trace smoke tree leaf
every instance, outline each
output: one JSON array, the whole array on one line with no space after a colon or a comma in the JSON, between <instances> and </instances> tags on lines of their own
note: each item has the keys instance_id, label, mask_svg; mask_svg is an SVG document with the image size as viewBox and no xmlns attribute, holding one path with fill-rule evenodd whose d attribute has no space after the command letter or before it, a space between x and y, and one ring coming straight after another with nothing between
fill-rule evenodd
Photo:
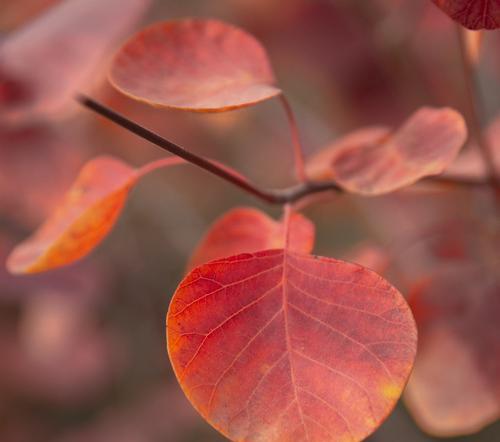
<instances>
[{"instance_id":1,"label":"smoke tree leaf","mask_svg":"<svg viewBox=\"0 0 500 442\"><path fill-rule=\"evenodd\" d=\"M426 176L438 175L454 160L467 137L467 131L463 117L457 112L448 108L439 109L424 107L415 112L399 129L393 132L381 127L374 127L360 130L346 136L320 152L308 162L308 174L313 178L332 178L342 187L349 192L367 195L377 195L391 192L414 183Z\"/></svg>"},{"instance_id":2,"label":"smoke tree leaf","mask_svg":"<svg viewBox=\"0 0 500 442\"><path fill-rule=\"evenodd\" d=\"M391 411L402 391L412 366L416 348L416 329L410 310L399 292L374 272L357 265L322 257L297 253L288 249L275 249L240 255L214 261L196 268L184 278L174 295L167 316L168 351L176 375L185 393L193 405L209 423L233 441L361 441L376 429Z\"/></svg>"},{"instance_id":3,"label":"smoke tree leaf","mask_svg":"<svg viewBox=\"0 0 500 442\"><path fill-rule=\"evenodd\" d=\"M461 263L455 262L453 267L441 270L414 287L409 302L416 319L419 333L418 352L413 372L405 392L405 402L416 421L423 430L438 437L448 437L475 433L500 417L500 382L498 376L500 369L500 345L498 323L500 312L500 283L495 274L495 264L489 271L469 262Z\"/></svg>"},{"instance_id":4,"label":"smoke tree leaf","mask_svg":"<svg viewBox=\"0 0 500 442\"><path fill-rule=\"evenodd\" d=\"M195 111L224 111L254 104L278 95L282 92L274 85L274 76L265 50L255 38L241 29L217 20L189 19L164 22L152 25L131 38L117 53L112 64L109 77L111 82L118 90L134 99L156 106Z\"/></svg>"},{"instance_id":5,"label":"smoke tree leaf","mask_svg":"<svg viewBox=\"0 0 500 442\"><path fill-rule=\"evenodd\" d=\"M72 98L77 89L94 81L99 65L106 53L138 20L150 4L150 0L132 0L125 2L118 0L68 0L56 5L27 25L7 36L0 47L0 115L13 119L18 119L44 115L51 115L60 113Z\"/></svg>"},{"instance_id":6,"label":"smoke tree leaf","mask_svg":"<svg viewBox=\"0 0 500 442\"><path fill-rule=\"evenodd\" d=\"M454 20L458 22L465 27L472 30L486 29L490 30L500 28L500 3L496 0L434 0L432 1Z\"/></svg>"},{"instance_id":7,"label":"smoke tree leaf","mask_svg":"<svg viewBox=\"0 0 500 442\"><path fill-rule=\"evenodd\" d=\"M7 261L8 270L13 273L33 273L50 270L73 262L88 254L105 238L114 225L123 208L130 191L142 176L159 167L180 164L183 160L176 158L169 158L150 163L139 169L135 169L118 159L106 155L92 159L85 164L71 188L66 194L62 203L37 231L13 249Z\"/></svg>"},{"instance_id":8,"label":"smoke tree leaf","mask_svg":"<svg viewBox=\"0 0 500 442\"><path fill-rule=\"evenodd\" d=\"M284 247L284 225L282 221L275 221L262 212L254 208L242 207L231 210L221 217L213 224L192 255L188 267L189 271L197 266L215 259L238 254L254 252L261 250ZM315 229L313 223L299 213L293 213L290 220L290 241L289 248L294 251L304 253L310 253L314 246Z\"/></svg>"}]
</instances>

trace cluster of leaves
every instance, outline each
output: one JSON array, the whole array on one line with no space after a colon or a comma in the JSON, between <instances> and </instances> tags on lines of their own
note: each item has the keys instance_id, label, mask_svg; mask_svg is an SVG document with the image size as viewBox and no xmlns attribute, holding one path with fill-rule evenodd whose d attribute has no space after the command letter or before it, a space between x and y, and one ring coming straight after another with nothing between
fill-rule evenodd
<instances>
[{"instance_id":1,"label":"cluster of leaves","mask_svg":"<svg viewBox=\"0 0 500 442\"><path fill-rule=\"evenodd\" d=\"M407 401L424 428L437 434L454 434L464 412L461 408L446 422L447 430L435 424L432 404L441 400L428 366L434 371L437 342L445 342L446 358L457 350L445 332L456 327L453 309L467 310L472 297L466 292L462 300L441 293L451 293L449 275L439 274L414 289L409 304L389 282L365 266L311 254L314 246L314 224L286 203L282 219L276 220L253 208L236 208L216 221L191 257L185 276L173 296L167 316L168 351L176 375L185 394L203 417L231 440L246 441L269 440L360 441L377 429L393 408L402 393L412 369L417 347L417 332L410 305L416 317L425 348L407 392ZM151 105L198 112L223 112L282 96L263 46L247 32L217 20L190 19L155 24L133 36L114 56L108 79L124 95ZM400 128L366 127L347 135L324 148L306 163L307 182L318 183L330 180L347 193L366 195L388 194L443 172L454 162L468 135L462 115L450 108L424 108L417 110ZM136 182L155 169L185 163L175 156L134 168L114 157L98 157L86 163L60 206L35 233L12 251L6 266L16 274L43 272L74 262L91 252L111 230ZM54 109L75 91L75 84L58 86L57 95L50 70L32 81L30 71L17 62L33 56L13 57L23 42L22 34L3 49L6 56L0 72L6 79L23 78L16 89L23 93L0 97L10 119L38 111L43 101L43 109ZM460 2L435 2L470 28L491 27L495 20L495 7L478 23L474 7L466 14L456 9ZM483 309L497 302L498 285L490 284L485 291L485 301L458 326L462 335L483 316ZM498 396L489 396L487 410L478 414L477 421L482 424L498 417ZM485 348L495 345L495 330L484 327ZM492 362L485 377L493 378L497 368ZM51 82L50 86L37 87L38 81ZM74 64L66 62L65 67L77 70ZM470 429L481 425L469 421ZM73 54L77 61L84 55ZM462 373L465 379L472 370ZM76 74L64 78L78 79Z\"/></svg>"}]
</instances>

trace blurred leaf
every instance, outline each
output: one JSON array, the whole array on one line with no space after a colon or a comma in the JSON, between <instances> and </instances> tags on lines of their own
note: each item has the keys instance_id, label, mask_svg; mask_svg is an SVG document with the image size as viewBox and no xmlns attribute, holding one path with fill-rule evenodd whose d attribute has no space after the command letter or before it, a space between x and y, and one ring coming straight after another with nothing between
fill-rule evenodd
<instances>
[{"instance_id":1,"label":"blurred leaf","mask_svg":"<svg viewBox=\"0 0 500 442\"><path fill-rule=\"evenodd\" d=\"M455 262L452 268L439 270L426 281L415 286L409 301L416 319L419 333L418 351L414 369L405 394L405 401L412 415L423 430L435 436L446 437L475 433L500 417L500 330L498 319L500 315L500 283L493 269L479 269L476 263L460 264Z\"/></svg>"},{"instance_id":2,"label":"blurred leaf","mask_svg":"<svg viewBox=\"0 0 500 442\"><path fill-rule=\"evenodd\" d=\"M341 139L317 154L308 164L308 174L314 178L332 178L347 191L367 195L377 195L390 192L414 183L423 177L440 174L456 156L466 139L467 133L463 117L457 112L448 108L437 109L431 108L421 108L410 117L401 128L390 134L386 128L374 127L360 130Z\"/></svg>"},{"instance_id":3,"label":"blurred leaf","mask_svg":"<svg viewBox=\"0 0 500 442\"><path fill-rule=\"evenodd\" d=\"M94 81L98 66L106 53L134 24L149 6L150 0L132 0L125 2L118 0L68 0L55 6L32 22L8 36L0 47L0 115L11 118L21 118L55 113L61 110L73 96L77 89Z\"/></svg>"}]
</instances>

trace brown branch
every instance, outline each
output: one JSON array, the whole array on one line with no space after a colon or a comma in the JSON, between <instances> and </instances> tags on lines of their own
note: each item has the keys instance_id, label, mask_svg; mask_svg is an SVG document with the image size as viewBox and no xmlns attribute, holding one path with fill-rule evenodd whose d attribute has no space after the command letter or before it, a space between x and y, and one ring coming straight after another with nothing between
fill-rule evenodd
<instances>
[{"instance_id":1,"label":"brown branch","mask_svg":"<svg viewBox=\"0 0 500 442\"><path fill-rule=\"evenodd\" d=\"M284 94L280 94L279 97L281 103L285 111L289 125L290 129L294 155L294 161L296 172L297 177L300 182L304 182L308 181L308 179L305 170L305 162L303 148L302 144L300 140L300 136L296 119L292 108L288 100Z\"/></svg>"},{"instance_id":2,"label":"brown branch","mask_svg":"<svg viewBox=\"0 0 500 442\"><path fill-rule=\"evenodd\" d=\"M76 98L82 105L144 139L169 152L227 181L248 193L268 203L281 205L295 202L307 196L327 191L344 192L340 186L332 181L308 181L283 189L261 189L239 173L226 166L191 152L132 121L104 105L84 95L80 95ZM440 184L472 187L483 186L488 183L456 178L433 177L427 180Z\"/></svg>"}]
</instances>

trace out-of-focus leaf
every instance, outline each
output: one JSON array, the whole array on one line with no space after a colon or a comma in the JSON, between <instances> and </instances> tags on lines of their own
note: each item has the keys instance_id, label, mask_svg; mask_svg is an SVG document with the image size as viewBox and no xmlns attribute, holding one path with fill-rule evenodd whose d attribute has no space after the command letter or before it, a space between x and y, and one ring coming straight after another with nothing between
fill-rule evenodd
<instances>
[{"instance_id":1,"label":"out-of-focus leaf","mask_svg":"<svg viewBox=\"0 0 500 442\"><path fill-rule=\"evenodd\" d=\"M375 273L360 266L322 257L300 254L284 248L234 256L197 267L180 284L172 300L167 317L168 350L177 377L186 395L204 418L227 437L235 441L361 441L376 429L392 409L401 393L412 366L416 348L416 328L408 306L397 290Z\"/></svg>"},{"instance_id":2,"label":"out-of-focus leaf","mask_svg":"<svg viewBox=\"0 0 500 442\"><path fill-rule=\"evenodd\" d=\"M0 47L0 115L11 118L20 118L28 116L55 113L62 110L78 88L91 82L96 73L96 69L107 51L129 30L149 6L150 0L131 0L124 2L120 0L67 0L55 6L32 22L8 36Z\"/></svg>"},{"instance_id":3,"label":"out-of-focus leaf","mask_svg":"<svg viewBox=\"0 0 500 442\"><path fill-rule=\"evenodd\" d=\"M500 315L500 283L496 274L498 263L493 263L491 269L478 269L477 265L455 263L452 268L439 271L427 281L416 286L409 301L416 319L419 332L419 345L414 369L405 394L405 401L412 415L423 430L435 436L446 437L474 433L500 417L500 328L498 319Z\"/></svg>"},{"instance_id":4,"label":"out-of-focus leaf","mask_svg":"<svg viewBox=\"0 0 500 442\"><path fill-rule=\"evenodd\" d=\"M130 97L155 106L168 107L194 111L223 111L251 105L276 96L282 92L274 85L274 76L265 50L255 38L237 27L215 20L190 19L158 23L147 28L130 39L116 55L110 71L110 82L119 90Z\"/></svg>"},{"instance_id":5,"label":"out-of-focus leaf","mask_svg":"<svg viewBox=\"0 0 500 442\"><path fill-rule=\"evenodd\" d=\"M260 250L284 247L284 226L282 221L278 222L270 218L265 214L257 209L244 207L231 210L220 218L213 224L192 255L188 267L188 271L197 266L215 259L238 254L255 252ZM314 225L306 218L299 214L293 213L290 220L290 241L289 248L294 251L302 253L310 253L314 246Z\"/></svg>"},{"instance_id":6,"label":"out-of-focus leaf","mask_svg":"<svg viewBox=\"0 0 500 442\"><path fill-rule=\"evenodd\" d=\"M467 131L463 117L457 112L448 108L439 109L429 108L421 108L406 121L401 128L392 133L383 128L367 128L349 135L320 152L309 163L309 175L314 178L332 178L347 191L367 195L377 195L390 192L414 183L423 177L440 174L455 158L466 139Z\"/></svg>"}]
</instances>

